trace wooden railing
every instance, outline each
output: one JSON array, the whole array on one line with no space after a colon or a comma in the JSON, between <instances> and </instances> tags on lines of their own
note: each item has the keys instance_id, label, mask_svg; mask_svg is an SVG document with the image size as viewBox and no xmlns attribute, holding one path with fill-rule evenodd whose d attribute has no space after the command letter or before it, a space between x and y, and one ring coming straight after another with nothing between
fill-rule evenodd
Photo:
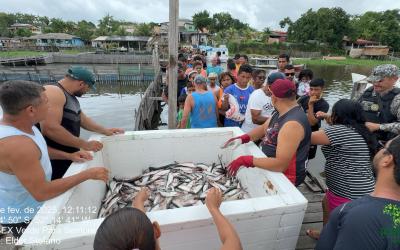
<instances>
[{"instance_id":1,"label":"wooden railing","mask_svg":"<svg viewBox=\"0 0 400 250\"><path fill-rule=\"evenodd\" d=\"M155 70L155 76L153 82L149 85L144 94L137 110L135 110L135 123L134 130L150 130L158 128L161 113L162 111L161 103L162 99L161 97L162 89L161 85L162 81L162 73L160 68L158 51L156 47L153 51L153 58L152 62Z\"/></svg>"}]
</instances>

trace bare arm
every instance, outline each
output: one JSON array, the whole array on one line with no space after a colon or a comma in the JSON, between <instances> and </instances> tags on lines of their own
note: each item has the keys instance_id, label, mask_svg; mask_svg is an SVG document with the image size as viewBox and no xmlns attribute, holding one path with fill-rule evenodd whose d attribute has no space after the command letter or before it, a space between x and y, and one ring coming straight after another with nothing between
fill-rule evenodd
<instances>
[{"instance_id":1,"label":"bare arm","mask_svg":"<svg viewBox=\"0 0 400 250\"><path fill-rule=\"evenodd\" d=\"M29 138L21 136L16 136L8 138L6 153L10 156L5 159L5 163L16 176L21 183L37 201L44 201L55 197L86 180L93 179L106 181L108 178L108 170L104 168L91 168L74 175L53 181L46 180L44 172L40 163L41 154L38 148L33 141ZM24 154L24 158L20 156Z\"/></svg>"},{"instance_id":2,"label":"bare arm","mask_svg":"<svg viewBox=\"0 0 400 250\"><path fill-rule=\"evenodd\" d=\"M83 148L86 142L78 137L73 135L61 125L62 118L64 105L66 101L65 97L61 89L55 86L46 86L46 93L48 97L49 102L49 106L48 113L45 120L40 123L41 130L42 134L48 137L52 140L60 144L71 147L78 148Z\"/></svg>"},{"instance_id":3,"label":"bare arm","mask_svg":"<svg viewBox=\"0 0 400 250\"><path fill-rule=\"evenodd\" d=\"M253 163L256 167L278 172L284 172L288 167L296 152L299 145L301 141L304 137L304 128L298 122L294 121L289 121L283 126L279 132L276 153L276 158L270 157L258 158L254 158Z\"/></svg>"},{"instance_id":4,"label":"bare arm","mask_svg":"<svg viewBox=\"0 0 400 250\"><path fill-rule=\"evenodd\" d=\"M256 141L264 137L265 136L265 132L269 125L270 119L267 119L264 124L255 128L248 133L251 139L251 141Z\"/></svg>"},{"instance_id":5,"label":"bare arm","mask_svg":"<svg viewBox=\"0 0 400 250\"><path fill-rule=\"evenodd\" d=\"M253 123L256 124L261 125L265 123L265 121L270 117L265 117L261 116L261 110L250 109L252 120Z\"/></svg>"},{"instance_id":6,"label":"bare arm","mask_svg":"<svg viewBox=\"0 0 400 250\"><path fill-rule=\"evenodd\" d=\"M207 194L206 200L206 204L209 211L213 219L218 231L220 239L223 245L222 244L221 250L241 250L242 248L241 244L240 239L236 231L232 225L222 214L219 209L219 207L222 201L222 194L220 190L213 187Z\"/></svg>"},{"instance_id":7,"label":"bare arm","mask_svg":"<svg viewBox=\"0 0 400 250\"><path fill-rule=\"evenodd\" d=\"M192 108L193 103L192 105L193 100L192 95L188 95L185 101L183 113L181 123L180 128L186 128L186 126L187 120Z\"/></svg>"},{"instance_id":8,"label":"bare arm","mask_svg":"<svg viewBox=\"0 0 400 250\"><path fill-rule=\"evenodd\" d=\"M317 125L316 124L320 121L315 117L314 112L314 106L313 104L309 105L311 104L308 105L307 116L308 120L311 126Z\"/></svg>"},{"instance_id":9,"label":"bare arm","mask_svg":"<svg viewBox=\"0 0 400 250\"><path fill-rule=\"evenodd\" d=\"M329 139L324 130L320 130L318 131L312 132L311 139L311 144L316 145L329 145L331 144Z\"/></svg>"}]
</instances>

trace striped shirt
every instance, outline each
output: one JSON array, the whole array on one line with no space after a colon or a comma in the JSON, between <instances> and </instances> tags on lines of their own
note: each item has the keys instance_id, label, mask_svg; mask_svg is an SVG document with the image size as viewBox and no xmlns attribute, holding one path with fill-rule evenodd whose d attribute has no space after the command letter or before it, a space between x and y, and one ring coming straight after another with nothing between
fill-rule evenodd
<instances>
[{"instance_id":1,"label":"striped shirt","mask_svg":"<svg viewBox=\"0 0 400 250\"><path fill-rule=\"evenodd\" d=\"M330 141L330 145L325 145L321 148L326 160L325 168L326 174L326 184L331 192L341 197L353 200L361 197L372 192L374 189L375 179L373 175L372 166L370 159L368 147L363 137L352 128L342 125L334 125L323 129Z\"/></svg>"}]
</instances>

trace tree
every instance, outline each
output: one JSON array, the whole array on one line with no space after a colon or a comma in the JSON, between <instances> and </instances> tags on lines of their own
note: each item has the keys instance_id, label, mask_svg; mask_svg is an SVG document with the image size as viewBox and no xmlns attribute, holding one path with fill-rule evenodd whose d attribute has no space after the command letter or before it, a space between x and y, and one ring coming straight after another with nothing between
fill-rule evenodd
<instances>
[{"instance_id":1,"label":"tree","mask_svg":"<svg viewBox=\"0 0 400 250\"><path fill-rule=\"evenodd\" d=\"M31 30L27 29L18 29L17 31L16 29L15 36L22 37L28 37L32 36L32 34Z\"/></svg>"},{"instance_id":2,"label":"tree","mask_svg":"<svg viewBox=\"0 0 400 250\"><path fill-rule=\"evenodd\" d=\"M194 24L196 28L202 30L205 28L206 28L209 30L213 21L213 20L210 16L209 12L207 10L203 10L203 11L196 13L192 16L192 19Z\"/></svg>"},{"instance_id":3,"label":"tree","mask_svg":"<svg viewBox=\"0 0 400 250\"><path fill-rule=\"evenodd\" d=\"M73 34L81 38L85 41L91 41L93 37L94 39L94 34L96 30L96 26L91 22L85 21L86 20L82 20L77 23L77 27L76 31Z\"/></svg>"},{"instance_id":4,"label":"tree","mask_svg":"<svg viewBox=\"0 0 400 250\"><path fill-rule=\"evenodd\" d=\"M389 10L382 12L367 12L362 15L358 16L354 16L351 21L351 25L353 32L353 39L360 38L377 41L383 44L388 45L392 47L396 50L400 50L400 18L399 9Z\"/></svg>"},{"instance_id":5,"label":"tree","mask_svg":"<svg viewBox=\"0 0 400 250\"><path fill-rule=\"evenodd\" d=\"M140 36L151 36L153 32L153 29L156 24L154 23L139 23L138 25L137 23L136 29L134 33L135 35Z\"/></svg>"},{"instance_id":6,"label":"tree","mask_svg":"<svg viewBox=\"0 0 400 250\"><path fill-rule=\"evenodd\" d=\"M112 35L115 31L116 32L120 24L118 21L114 20L113 16L112 16L108 14L102 18L99 22L97 33L97 35L104 36Z\"/></svg>"},{"instance_id":7,"label":"tree","mask_svg":"<svg viewBox=\"0 0 400 250\"><path fill-rule=\"evenodd\" d=\"M335 47L340 48L342 43L342 40L345 35L349 34L351 30L350 25L350 16L342 9L338 7L333 8L321 8L316 12L310 9L297 20L293 22L288 18L283 19L280 23L281 27L288 26L288 39L297 42L304 42L308 40L317 40L320 42L327 43Z\"/></svg>"}]
</instances>

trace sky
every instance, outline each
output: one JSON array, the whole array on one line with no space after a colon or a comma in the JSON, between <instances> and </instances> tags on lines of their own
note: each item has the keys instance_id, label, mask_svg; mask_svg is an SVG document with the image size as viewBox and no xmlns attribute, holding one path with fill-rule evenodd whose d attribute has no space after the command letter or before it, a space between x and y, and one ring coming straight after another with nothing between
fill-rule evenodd
<instances>
[{"instance_id":1,"label":"sky","mask_svg":"<svg viewBox=\"0 0 400 250\"><path fill-rule=\"evenodd\" d=\"M228 12L234 17L248 24L252 27L261 30L266 27L274 29L279 29L279 21L286 17L290 17L293 21L297 19L310 8L316 10L322 7L340 7L350 14L361 14L367 11L383 11L389 9L400 9L400 1L396 0L379 0L379 1L367 0L278 0L179 0L179 14L180 18L191 18L194 14L203 10L208 10L211 14L221 12ZM62 1L56 0L0 0L0 12L14 13L19 12L44 16L52 18L61 18L66 21L78 21L84 19L97 24L99 19L108 14L112 15L116 20L124 20L134 22L163 22L168 21L169 15L169 0L66 0Z\"/></svg>"}]
</instances>

